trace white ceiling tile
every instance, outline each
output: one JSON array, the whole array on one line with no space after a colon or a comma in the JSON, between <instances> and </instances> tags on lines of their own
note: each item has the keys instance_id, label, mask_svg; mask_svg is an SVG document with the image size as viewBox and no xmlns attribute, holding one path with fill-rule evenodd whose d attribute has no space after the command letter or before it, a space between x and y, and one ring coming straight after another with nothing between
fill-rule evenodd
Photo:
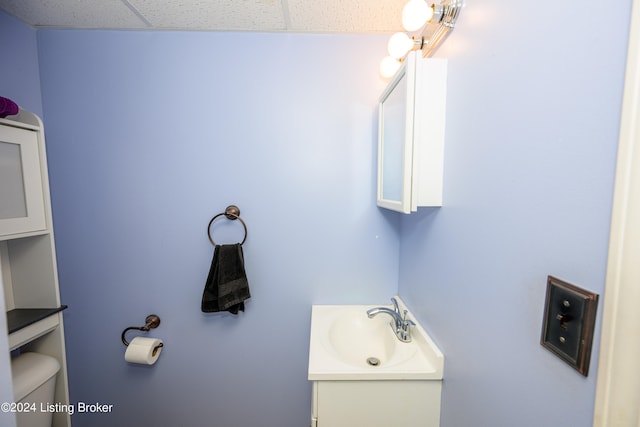
<instances>
[{"instance_id":1,"label":"white ceiling tile","mask_svg":"<svg viewBox=\"0 0 640 427\"><path fill-rule=\"evenodd\" d=\"M295 31L355 33L389 33L402 30L401 19L401 12L406 0L324 0L320 1L306 0L288 0L291 29Z\"/></svg>"},{"instance_id":2,"label":"white ceiling tile","mask_svg":"<svg viewBox=\"0 0 640 427\"><path fill-rule=\"evenodd\" d=\"M235 31L281 31L335 33L390 33L402 30L400 17L402 8L407 0L0 0L0 9L36 27L129 29L157 29Z\"/></svg>"},{"instance_id":3,"label":"white ceiling tile","mask_svg":"<svg viewBox=\"0 0 640 427\"><path fill-rule=\"evenodd\" d=\"M263 31L281 31L286 30L284 14L280 0L128 0L155 28L172 29L196 29Z\"/></svg>"},{"instance_id":4,"label":"white ceiling tile","mask_svg":"<svg viewBox=\"0 0 640 427\"><path fill-rule=\"evenodd\" d=\"M0 8L26 22L34 26L85 28L147 28L146 24L120 0L0 0Z\"/></svg>"}]
</instances>

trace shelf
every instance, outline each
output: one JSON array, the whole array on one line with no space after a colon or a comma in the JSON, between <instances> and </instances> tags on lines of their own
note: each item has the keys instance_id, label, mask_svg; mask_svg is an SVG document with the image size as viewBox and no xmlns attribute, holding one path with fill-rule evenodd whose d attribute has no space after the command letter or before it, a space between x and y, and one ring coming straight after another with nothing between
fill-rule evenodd
<instances>
[{"instance_id":1,"label":"shelf","mask_svg":"<svg viewBox=\"0 0 640 427\"><path fill-rule=\"evenodd\" d=\"M7 319L8 331L10 334L46 318L52 315L62 311L68 307L65 304L57 308L41 308L14 309L7 312Z\"/></svg>"},{"instance_id":2,"label":"shelf","mask_svg":"<svg viewBox=\"0 0 640 427\"><path fill-rule=\"evenodd\" d=\"M47 333L56 328L59 324L58 316L54 316L68 307L65 304L60 307L40 309L31 308L25 309L15 309L7 312L7 325L9 333L9 345L11 350L21 346Z\"/></svg>"}]
</instances>

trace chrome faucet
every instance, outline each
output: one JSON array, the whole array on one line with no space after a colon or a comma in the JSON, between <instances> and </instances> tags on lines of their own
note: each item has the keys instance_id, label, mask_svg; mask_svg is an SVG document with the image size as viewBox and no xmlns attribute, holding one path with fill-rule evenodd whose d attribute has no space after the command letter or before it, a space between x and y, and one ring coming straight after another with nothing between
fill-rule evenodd
<instances>
[{"instance_id":1,"label":"chrome faucet","mask_svg":"<svg viewBox=\"0 0 640 427\"><path fill-rule=\"evenodd\" d=\"M397 300L395 298L391 298L394 308L392 309L385 307L378 307L367 310L367 315L370 319L381 313L385 313L391 316L392 318L390 325L396 336L401 342L411 342L410 326L416 326L413 321L406 318L408 310L404 310L403 316L400 312Z\"/></svg>"}]
</instances>

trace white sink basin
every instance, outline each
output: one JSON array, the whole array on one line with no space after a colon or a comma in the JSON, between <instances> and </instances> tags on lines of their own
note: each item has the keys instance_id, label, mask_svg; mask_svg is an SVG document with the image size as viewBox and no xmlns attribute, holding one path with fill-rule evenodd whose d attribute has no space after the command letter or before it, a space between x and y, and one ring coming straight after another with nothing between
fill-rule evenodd
<instances>
[{"instance_id":1,"label":"white sink basin","mask_svg":"<svg viewBox=\"0 0 640 427\"><path fill-rule=\"evenodd\" d=\"M366 311L379 305L313 305L312 311L308 380L341 380L442 379L443 365L443 355L419 324L411 327L412 341L404 344L397 338L389 324L392 318L383 312L372 318L367 317ZM402 310L405 306L400 299L396 297ZM410 312L407 317L415 322Z\"/></svg>"}]
</instances>

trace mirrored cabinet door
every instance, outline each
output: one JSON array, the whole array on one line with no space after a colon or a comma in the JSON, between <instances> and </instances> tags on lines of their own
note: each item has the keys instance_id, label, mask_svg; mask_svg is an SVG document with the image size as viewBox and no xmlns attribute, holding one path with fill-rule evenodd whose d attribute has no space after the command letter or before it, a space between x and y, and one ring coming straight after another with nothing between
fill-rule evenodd
<instances>
[{"instance_id":1,"label":"mirrored cabinet door","mask_svg":"<svg viewBox=\"0 0 640 427\"><path fill-rule=\"evenodd\" d=\"M379 141L378 164L379 171L378 178L378 206L408 213L410 209L411 193L411 177L413 134L413 111L409 106L413 104L414 79L413 67L405 64L391 82L381 96L379 103Z\"/></svg>"},{"instance_id":2,"label":"mirrored cabinet door","mask_svg":"<svg viewBox=\"0 0 640 427\"><path fill-rule=\"evenodd\" d=\"M15 234L46 230L43 193L40 171L40 154L38 148L37 133L33 130L0 124L0 236L10 236Z\"/></svg>"},{"instance_id":3,"label":"mirrored cabinet door","mask_svg":"<svg viewBox=\"0 0 640 427\"><path fill-rule=\"evenodd\" d=\"M393 78L379 99L378 166L378 179L377 202L378 206L407 214L417 211L418 207L438 207L442 205L442 197L446 92L447 63L446 59L422 58L420 50L409 53L398 72Z\"/></svg>"}]
</instances>

